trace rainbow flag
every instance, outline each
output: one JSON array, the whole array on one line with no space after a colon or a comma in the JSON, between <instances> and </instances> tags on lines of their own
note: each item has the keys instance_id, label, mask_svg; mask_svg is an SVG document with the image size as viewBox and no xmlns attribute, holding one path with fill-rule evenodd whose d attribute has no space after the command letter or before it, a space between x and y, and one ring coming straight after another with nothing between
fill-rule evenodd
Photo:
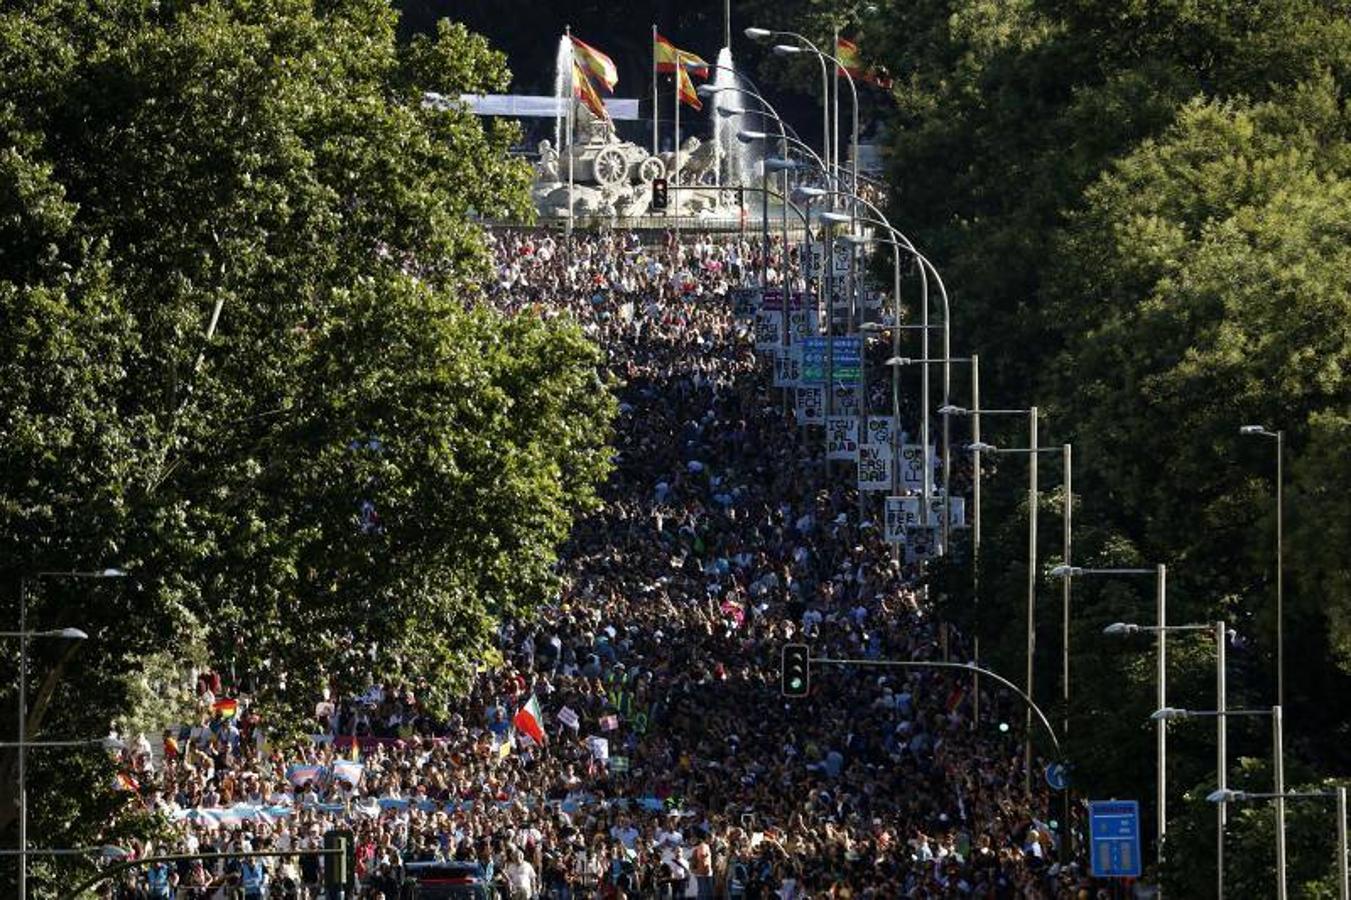
<instances>
[{"instance_id":1,"label":"rainbow flag","mask_svg":"<svg viewBox=\"0 0 1351 900\"><path fill-rule=\"evenodd\" d=\"M212 706L212 713L223 719L229 719L237 716L239 704L237 700L226 698L215 701Z\"/></svg>"}]
</instances>

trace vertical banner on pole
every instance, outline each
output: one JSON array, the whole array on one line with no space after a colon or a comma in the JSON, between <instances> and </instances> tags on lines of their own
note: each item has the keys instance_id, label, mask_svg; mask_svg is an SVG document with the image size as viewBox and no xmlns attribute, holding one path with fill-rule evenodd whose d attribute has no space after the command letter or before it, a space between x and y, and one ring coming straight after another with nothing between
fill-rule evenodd
<instances>
[{"instance_id":1,"label":"vertical banner on pole","mask_svg":"<svg viewBox=\"0 0 1351 900\"><path fill-rule=\"evenodd\" d=\"M797 387L796 403L797 421L801 426L820 425L824 424L825 408L825 392L823 386L815 385Z\"/></svg>"},{"instance_id":2,"label":"vertical banner on pole","mask_svg":"<svg viewBox=\"0 0 1351 900\"><path fill-rule=\"evenodd\" d=\"M800 381L801 357L800 351L793 347L778 347L774 349L775 356L774 361L775 365L774 386L781 388L798 386Z\"/></svg>"},{"instance_id":3,"label":"vertical banner on pole","mask_svg":"<svg viewBox=\"0 0 1351 900\"><path fill-rule=\"evenodd\" d=\"M836 415L826 417L827 460L857 461L859 450L859 417L852 415Z\"/></svg>"},{"instance_id":4,"label":"vertical banner on pole","mask_svg":"<svg viewBox=\"0 0 1351 900\"><path fill-rule=\"evenodd\" d=\"M782 313L771 310L761 309L755 312L754 321L754 330L755 350L767 352L775 351L782 347L780 318Z\"/></svg>"},{"instance_id":5,"label":"vertical banner on pole","mask_svg":"<svg viewBox=\"0 0 1351 900\"><path fill-rule=\"evenodd\" d=\"M931 467L929 472L924 472L924 461L925 455L922 445L916 444L904 444L902 448L902 454L900 466L902 483L903 487L912 492L921 493L927 489L923 479L928 478L927 491L932 494L933 487L933 470L936 466ZM931 445L929 449L929 458L936 462L937 458L935 448Z\"/></svg>"},{"instance_id":6,"label":"vertical banner on pole","mask_svg":"<svg viewBox=\"0 0 1351 900\"><path fill-rule=\"evenodd\" d=\"M891 475L890 448L870 443L861 443L858 452L858 490L871 492L892 490Z\"/></svg>"}]
</instances>

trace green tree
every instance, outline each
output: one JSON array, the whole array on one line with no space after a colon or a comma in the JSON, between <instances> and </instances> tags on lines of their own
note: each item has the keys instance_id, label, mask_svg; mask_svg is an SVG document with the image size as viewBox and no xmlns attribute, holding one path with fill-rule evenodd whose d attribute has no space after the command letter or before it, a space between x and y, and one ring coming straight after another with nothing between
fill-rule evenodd
<instances>
[{"instance_id":1,"label":"green tree","mask_svg":"<svg viewBox=\"0 0 1351 900\"><path fill-rule=\"evenodd\" d=\"M380 0L314 4L297 0L155 4L31 0L0 13L0 408L0 529L11 623L21 573L120 564L132 577L94 585L44 580L31 595L34 625L80 625L92 635L84 647L35 646L34 678L58 675L29 722L45 736L100 735L146 687L135 674L139 661L167 651L181 665L204 653L258 699L277 724L302 729L321 686L360 690L372 671L404 680L434 707L444 705L476 666L493 662L493 630L503 615L526 615L554 590L554 550L608 468L607 431L612 401L598 380L598 353L571 322L499 315L475 301L489 259L474 213L528 215L528 167L507 157L514 129L480 122L467 111L425 109L421 96L502 89L509 79L501 56L463 28L443 22L435 35L396 41L397 16ZM91 773L83 795L67 796L58 761L34 754L33 790L53 800L32 805L38 843L86 843L119 800ZM12 770L6 769L0 826L13 831Z\"/></svg>"}]
</instances>

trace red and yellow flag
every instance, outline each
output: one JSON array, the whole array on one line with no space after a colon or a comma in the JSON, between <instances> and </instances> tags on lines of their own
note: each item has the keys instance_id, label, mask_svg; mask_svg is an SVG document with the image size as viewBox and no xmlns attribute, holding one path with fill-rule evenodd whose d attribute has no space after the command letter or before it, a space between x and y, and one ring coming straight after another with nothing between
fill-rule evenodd
<instances>
[{"instance_id":1,"label":"red and yellow flag","mask_svg":"<svg viewBox=\"0 0 1351 900\"><path fill-rule=\"evenodd\" d=\"M870 83L882 89L890 89L894 84L893 80L883 69L865 65L856 44L844 38L838 38L836 56L841 64L839 68L847 72L854 80ZM837 78L840 73L837 69Z\"/></svg>"},{"instance_id":2,"label":"red and yellow flag","mask_svg":"<svg viewBox=\"0 0 1351 900\"><path fill-rule=\"evenodd\" d=\"M609 115L604 103L586 73L578 63L574 60L573 69L573 95L599 119L608 119Z\"/></svg>"},{"instance_id":3,"label":"red and yellow flag","mask_svg":"<svg viewBox=\"0 0 1351 900\"><path fill-rule=\"evenodd\" d=\"M702 104L688 72L684 66L676 68L677 88L680 102L692 107L696 110L702 110Z\"/></svg>"},{"instance_id":4,"label":"red and yellow flag","mask_svg":"<svg viewBox=\"0 0 1351 900\"><path fill-rule=\"evenodd\" d=\"M237 715L239 705L237 700L228 698L216 700L212 707L212 712L217 715L222 719L230 719Z\"/></svg>"},{"instance_id":5,"label":"red and yellow flag","mask_svg":"<svg viewBox=\"0 0 1351 900\"><path fill-rule=\"evenodd\" d=\"M709 75L709 64L696 54L676 48L670 41L655 33L654 44L654 53L656 61L656 71L663 73L675 73L678 67L685 69L697 77L706 79Z\"/></svg>"},{"instance_id":6,"label":"red and yellow flag","mask_svg":"<svg viewBox=\"0 0 1351 900\"><path fill-rule=\"evenodd\" d=\"M573 36L571 38L574 62L598 80L609 92L613 90L619 79L617 68L611 57Z\"/></svg>"}]
</instances>

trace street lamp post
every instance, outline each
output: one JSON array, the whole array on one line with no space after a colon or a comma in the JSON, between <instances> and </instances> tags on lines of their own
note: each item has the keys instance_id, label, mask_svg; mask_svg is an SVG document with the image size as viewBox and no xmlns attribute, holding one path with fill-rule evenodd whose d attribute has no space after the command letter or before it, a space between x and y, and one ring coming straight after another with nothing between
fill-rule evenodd
<instances>
[{"instance_id":1,"label":"street lamp post","mask_svg":"<svg viewBox=\"0 0 1351 900\"><path fill-rule=\"evenodd\" d=\"M1029 421L1029 446L1025 448L1003 448L981 442L972 443L966 448L974 453L984 452L1008 454L1028 454L1030 458L1028 500L1029 510L1028 533L1028 550L1026 664L1027 691L1032 694L1035 653L1035 618L1037 573L1036 562L1038 508L1039 489L1038 484L1039 454L1066 453L1070 445L1066 444L1059 447L1041 447L1038 443L1038 407L1033 406L1025 410L985 410L982 414L1013 413L1027 413ZM1031 794L1031 747L1029 742L1025 749L1025 790ZM955 408L945 407L948 415L961 411ZM1070 500L1067 492L1064 503Z\"/></svg>"},{"instance_id":2,"label":"street lamp post","mask_svg":"<svg viewBox=\"0 0 1351 900\"><path fill-rule=\"evenodd\" d=\"M830 100L829 78L824 57L817 52L821 68L823 95L822 109L823 117L823 137L824 159L828 173L831 165L830 140ZM815 45L800 35L790 32L762 28L753 26L745 29L744 34L752 40L761 41L774 37L790 37L800 41L805 45L816 51Z\"/></svg>"},{"instance_id":3,"label":"street lamp post","mask_svg":"<svg viewBox=\"0 0 1351 900\"><path fill-rule=\"evenodd\" d=\"M1052 570L1052 574L1066 578L1087 575L1154 575L1156 590L1156 624L1153 630L1157 631L1156 658L1156 709L1166 708L1166 592L1167 572L1165 564L1159 564L1152 568L1087 568L1066 565ZM1156 753L1157 859L1161 873L1164 857L1164 845L1166 834L1166 720L1161 718L1157 720ZM1139 629L1117 623L1105 630L1109 634L1124 634Z\"/></svg>"},{"instance_id":4,"label":"street lamp post","mask_svg":"<svg viewBox=\"0 0 1351 900\"><path fill-rule=\"evenodd\" d=\"M1337 869L1338 895L1341 900L1351 900L1351 879L1348 874L1347 800L1345 787L1339 786L1332 791L1306 792L1286 792L1258 793L1230 790L1218 790L1209 795L1207 799L1223 807L1227 803L1271 799L1283 805L1286 800L1297 799L1334 798L1337 818ZM1283 846L1283 835L1284 823L1282 818L1279 829L1282 833L1280 839ZM1284 897L1284 878L1281 878L1280 888Z\"/></svg>"},{"instance_id":5,"label":"street lamp post","mask_svg":"<svg viewBox=\"0 0 1351 900\"><path fill-rule=\"evenodd\" d=\"M852 224L856 222L884 228L910 252L920 266L921 280L921 357L929 358L928 283L926 271L933 275L943 304L943 358L951 357L950 304L944 283L936 268L913 244L905 235L893 227L875 204L854 195L847 195L874 215L876 219L861 219L855 216L836 213L823 213L821 218L827 221ZM930 524L928 509L931 493L929 438L929 374L927 364L922 371L921 384L921 444L925 465L923 484L924 508L922 512L926 527ZM948 439L948 430L945 425L943 458L945 490L949 480L950 461ZM945 363L943 377L944 390L943 405L950 403L950 365Z\"/></svg>"},{"instance_id":6,"label":"street lamp post","mask_svg":"<svg viewBox=\"0 0 1351 900\"><path fill-rule=\"evenodd\" d=\"M1273 438L1276 442L1276 636L1277 702L1281 705L1285 704L1283 618L1283 457L1284 431L1279 429L1272 431L1261 425L1245 425L1240 428L1240 434Z\"/></svg>"},{"instance_id":7,"label":"street lamp post","mask_svg":"<svg viewBox=\"0 0 1351 900\"><path fill-rule=\"evenodd\" d=\"M1216 651L1216 690L1217 708L1214 713L1195 713L1183 710L1171 710L1164 714L1155 713L1155 718L1159 720L1197 715L1214 715L1217 726L1217 789L1223 792L1227 787L1227 718L1230 714L1227 705L1226 674L1226 650L1227 630L1224 620L1210 624L1166 626L1162 628L1117 622L1106 627L1103 633L1111 635L1127 635L1139 632L1152 632L1161 631L1166 633L1208 631L1212 632ZM1224 832L1227 815L1226 807L1221 803L1217 808L1217 899L1224 900ZM1074 567L1059 566L1052 570L1053 576L1063 576ZM1235 710L1234 714L1251 714Z\"/></svg>"},{"instance_id":8,"label":"street lamp post","mask_svg":"<svg viewBox=\"0 0 1351 900\"><path fill-rule=\"evenodd\" d=\"M1161 707L1151 717L1161 723L1167 720L1200 717L1226 717L1244 715L1269 715L1272 721L1274 782L1275 792L1269 796L1275 800L1277 822L1276 833L1277 900L1287 900L1287 866L1285 828L1285 796L1282 706L1275 705L1267 709L1233 710L1207 710L1199 711ZM1224 788L1213 792L1208 798L1222 806L1241 792L1234 792Z\"/></svg>"},{"instance_id":9,"label":"street lamp post","mask_svg":"<svg viewBox=\"0 0 1351 900\"><path fill-rule=\"evenodd\" d=\"M29 576L20 579L19 600L19 629L15 632L2 632L0 636L17 638L20 644L18 678L18 720L16 749L17 755L17 783L19 859L18 886L18 900L26 900L27 863L27 829L28 807L26 793L27 702L28 642L31 637L83 640L88 636L79 629L67 628L45 631L29 631L27 623L27 597ZM121 569L109 568L95 571L42 571L30 577L34 580L66 578L122 578L125 574Z\"/></svg>"}]
</instances>

